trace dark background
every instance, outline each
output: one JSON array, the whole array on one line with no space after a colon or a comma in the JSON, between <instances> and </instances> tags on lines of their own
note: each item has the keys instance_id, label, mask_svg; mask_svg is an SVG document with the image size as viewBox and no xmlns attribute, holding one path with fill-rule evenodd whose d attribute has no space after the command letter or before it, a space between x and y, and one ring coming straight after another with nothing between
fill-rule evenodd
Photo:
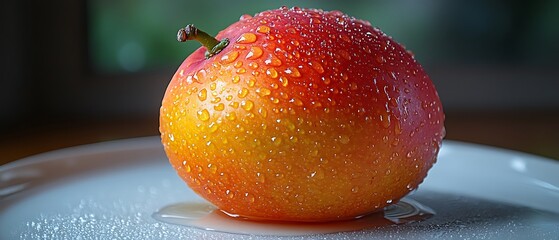
<instances>
[{"instance_id":1,"label":"dark background","mask_svg":"<svg viewBox=\"0 0 559 240\"><path fill-rule=\"evenodd\" d=\"M1 5L0 120L0 164L41 152L80 144L158 134L158 110L165 88L177 67L188 54L199 46L195 43L179 44L175 39L176 29L192 22L212 35L234 22L244 13L252 14L284 5L339 10L358 18L368 20L411 50L430 75L438 90L446 112L447 139L467 141L514 149L559 159L559 58L559 1L483 1L406 0L388 1L224 1L212 0L196 1L100 0L78 1L69 0L51 1L2 1Z\"/></svg>"}]
</instances>

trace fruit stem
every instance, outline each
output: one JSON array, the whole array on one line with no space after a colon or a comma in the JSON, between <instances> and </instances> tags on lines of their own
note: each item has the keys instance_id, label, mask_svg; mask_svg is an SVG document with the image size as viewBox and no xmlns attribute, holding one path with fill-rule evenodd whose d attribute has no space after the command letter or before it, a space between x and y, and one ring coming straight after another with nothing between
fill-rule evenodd
<instances>
[{"instance_id":1,"label":"fruit stem","mask_svg":"<svg viewBox=\"0 0 559 240\"><path fill-rule=\"evenodd\" d=\"M205 54L206 60L213 56L217 54L226 47L229 43L229 39L225 38L220 41L203 31L197 28L192 24L188 24L187 26L178 30L177 37L178 42L185 42L188 40L195 40L201 43L207 50Z\"/></svg>"}]
</instances>

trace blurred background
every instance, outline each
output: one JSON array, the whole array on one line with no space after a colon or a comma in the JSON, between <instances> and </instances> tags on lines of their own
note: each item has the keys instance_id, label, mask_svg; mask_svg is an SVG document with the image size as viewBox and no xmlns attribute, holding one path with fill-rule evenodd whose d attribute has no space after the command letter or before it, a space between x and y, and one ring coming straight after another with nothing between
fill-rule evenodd
<instances>
[{"instance_id":1,"label":"blurred background","mask_svg":"<svg viewBox=\"0 0 559 240\"><path fill-rule=\"evenodd\" d=\"M438 90L446 112L447 139L466 141L513 149L559 159L559 21L559 1L510 1L500 0L446 1L442 0L346 1L268 1L254 0L234 1L206 0L202 1L94 0L32 1L3 1L0 5L2 30L0 63L0 164L33 154L70 146L124 138L157 135L159 105L168 82L183 59L200 45L179 43L175 39L176 30L191 22L212 35L233 23L244 13L252 14L284 5L339 10L372 23L412 51L430 75Z\"/></svg>"}]
</instances>

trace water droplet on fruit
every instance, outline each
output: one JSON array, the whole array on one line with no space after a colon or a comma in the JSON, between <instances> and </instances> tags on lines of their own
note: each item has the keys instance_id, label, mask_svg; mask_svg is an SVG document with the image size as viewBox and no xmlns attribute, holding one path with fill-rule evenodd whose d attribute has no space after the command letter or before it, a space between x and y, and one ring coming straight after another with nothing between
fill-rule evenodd
<instances>
[{"instance_id":1,"label":"water droplet on fruit","mask_svg":"<svg viewBox=\"0 0 559 240\"><path fill-rule=\"evenodd\" d=\"M399 144L400 140L399 138L394 138L393 142L392 140L392 145L395 146L397 146Z\"/></svg>"},{"instance_id":2,"label":"water droplet on fruit","mask_svg":"<svg viewBox=\"0 0 559 240\"><path fill-rule=\"evenodd\" d=\"M385 59L382 55L378 55L376 58L377 63L381 64L387 61Z\"/></svg>"},{"instance_id":3,"label":"water droplet on fruit","mask_svg":"<svg viewBox=\"0 0 559 240\"><path fill-rule=\"evenodd\" d=\"M413 152L411 151L407 153L406 156L407 158L411 158L413 156Z\"/></svg>"},{"instance_id":4,"label":"water droplet on fruit","mask_svg":"<svg viewBox=\"0 0 559 240\"><path fill-rule=\"evenodd\" d=\"M228 189L225 191L226 196L230 199L234 198L234 193Z\"/></svg>"},{"instance_id":5,"label":"water droplet on fruit","mask_svg":"<svg viewBox=\"0 0 559 240\"><path fill-rule=\"evenodd\" d=\"M235 84L240 82L240 77L236 75L236 77L235 75L232 79L232 83L236 83Z\"/></svg>"},{"instance_id":6,"label":"water droplet on fruit","mask_svg":"<svg viewBox=\"0 0 559 240\"><path fill-rule=\"evenodd\" d=\"M247 20L252 18L252 16L248 14L244 14L240 16L239 20L244 21L242 20Z\"/></svg>"},{"instance_id":7,"label":"water droplet on fruit","mask_svg":"<svg viewBox=\"0 0 559 240\"><path fill-rule=\"evenodd\" d=\"M246 100L241 102L241 107L247 111L253 110L251 109L254 107L254 103L250 100Z\"/></svg>"},{"instance_id":8,"label":"water droplet on fruit","mask_svg":"<svg viewBox=\"0 0 559 240\"><path fill-rule=\"evenodd\" d=\"M271 83L270 86L272 89L278 89L279 87L280 86L276 83Z\"/></svg>"},{"instance_id":9,"label":"water droplet on fruit","mask_svg":"<svg viewBox=\"0 0 559 240\"><path fill-rule=\"evenodd\" d=\"M210 172L210 173L215 174L217 171L217 166L214 165L210 163L207 167L209 168Z\"/></svg>"},{"instance_id":10,"label":"water droplet on fruit","mask_svg":"<svg viewBox=\"0 0 559 240\"><path fill-rule=\"evenodd\" d=\"M300 77L301 75L297 68L292 67L288 67L284 72L289 75L296 78Z\"/></svg>"},{"instance_id":11,"label":"water droplet on fruit","mask_svg":"<svg viewBox=\"0 0 559 240\"><path fill-rule=\"evenodd\" d=\"M255 202L255 198L250 194L247 192L245 192L244 196L247 198L250 203L254 203Z\"/></svg>"},{"instance_id":12,"label":"water droplet on fruit","mask_svg":"<svg viewBox=\"0 0 559 240\"><path fill-rule=\"evenodd\" d=\"M312 61L308 63L314 70L320 74L324 73L324 71L323 67L320 63L315 61Z\"/></svg>"},{"instance_id":13,"label":"water droplet on fruit","mask_svg":"<svg viewBox=\"0 0 559 240\"><path fill-rule=\"evenodd\" d=\"M400 135L402 132L402 127L400 121L395 121L395 127L394 132L395 130L396 135Z\"/></svg>"},{"instance_id":14,"label":"water droplet on fruit","mask_svg":"<svg viewBox=\"0 0 559 240\"><path fill-rule=\"evenodd\" d=\"M331 79L327 77L322 77L321 79L324 84L329 85L331 83Z\"/></svg>"},{"instance_id":15,"label":"water droplet on fruit","mask_svg":"<svg viewBox=\"0 0 559 240\"><path fill-rule=\"evenodd\" d=\"M318 149L312 149L311 151L310 149L309 155L313 157L317 157L319 152Z\"/></svg>"},{"instance_id":16,"label":"water droplet on fruit","mask_svg":"<svg viewBox=\"0 0 559 240\"><path fill-rule=\"evenodd\" d=\"M198 110L197 115L198 119L204 121L208 121L210 117L209 111L206 109L204 109L199 111Z\"/></svg>"},{"instance_id":17,"label":"water droplet on fruit","mask_svg":"<svg viewBox=\"0 0 559 240\"><path fill-rule=\"evenodd\" d=\"M242 74L246 72L246 69L244 68L240 68L236 70L237 75L238 74Z\"/></svg>"},{"instance_id":18,"label":"water droplet on fruit","mask_svg":"<svg viewBox=\"0 0 559 240\"><path fill-rule=\"evenodd\" d=\"M210 101L210 102L215 104L216 103L221 102L221 98L219 97L215 97L215 98ZM212 92L212 94L213 96L215 92ZM215 94L216 96L218 95L216 94Z\"/></svg>"},{"instance_id":19,"label":"water droplet on fruit","mask_svg":"<svg viewBox=\"0 0 559 240\"><path fill-rule=\"evenodd\" d=\"M359 187L358 186L354 186L351 190L352 193L356 193L359 192Z\"/></svg>"},{"instance_id":20,"label":"water droplet on fruit","mask_svg":"<svg viewBox=\"0 0 559 240\"><path fill-rule=\"evenodd\" d=\"M277 78L279 74L278 74L277 70L273 68L270 68L266 70L267 77L268 76L272 78Z\"/></svg>"},{"instance_id":21,"label":"water droplet on fruit","mask_svg":"<svg viewBox=\"0 0 559 240\"><path fill-rule=\"evenodd\" d=\"M316 108L321 107L322 107L322 104L320 102L316 101L312 101L311 103L313 107L318 107Z\"/></svg>"},{"instance_id":22,"label":"water droplet on fruit","mask_svg":"<svg viewBox=\"0 0 559 240\"><path fill-rule=\"evenodd\" d=\"M239 103L235 101L234 102L230 102L229 105L230 106L236 109L237 108L239 107Z\"/></svg>"},{"instance_id":23,"label":"water droplet on fruit","mask_svg":"<svg viewBox=\"0 0 559 240\"><path fill-rule=\"evenodd\" d=\"M391 124L391 118L390 116L392 115L387 114L389 115L380 115L380 119L381 123L384 128L389 128Z\"/></svg>"},{"instance_id":24,"label":"water droplet on fruit","mask_svg":"<svg viewBox=\"0 0 559 240\"><path fill-rule=\"evenodd\" d=\"M390 199L386 201L387 204L391 204L393 201L394 200Z\"/></svg>"},{"instance_id":25,"label":"water droplet on fruit","mask_svg":"<svg viewBox=\"0 0 559 240\"><path fill-rule=\"evenodd\" d=\"M284 122L284 123L286 126L290 131L294 131L296 128L296 126L290 121L286 119Z\"/></svg>"},{"instance_id":26,"label":"water droplet on fruit","mask_svg":"<svg viewBox=\"0 0 559 240\"><path fill-rule=\"evenodd\" d=\"M244 44L253 43L256 41L257 37L254 33L246 32L248 33L244 33L235 41L238 43Z\"/></svg>"},{"instance_id":27,"label":"water droplet on fruit","mask_svg":"<svg viewBox=\"0 0 559 240\"><path fill-rule=\"evenodd\" d=\"M296 98L292 98L288 101L291 103L295 104L297 106L302 106L303 104L303 103L300 99Z\"/></svg>"},{"instance_id":28,"label":"water droplet on fruit","mask_svg":"<svg viewBox=\"0 0 559 240\"><path fill-rule=\"evenodd\" d=\"M261 116L266 117L267 115L267 110L264 108L260 108L259 107L258 112Z\"/></svg>"},{"instance_id":29,"label":"water droplet on fruit","mask_svg":"<svg viewBox=\"0 0 559 240\"><path fill-rule=\"evenodd\" d=\"M247 85L250 87L254 87L255 83L256 83L256 79L254 77L250 77L247 81Z\"/></svg>"},{"instance_id":30,"label":"water droplet on fruit","mask_svg":"<svg viewBox=\"0 0 559 240\"><path fill-rule=\"evenodd\" d=\"M271 137L271 139L272 143L276 146L279 146L280 145L282 141L281 137L279 137L273 136L275 137Z\"/></svg>"},{"instance_id":31,"label":"water droplet on fruit","mask_svg":"<svg viewBox=\"0 0 559 240\"><path fill-rule=\"evenodd\" d=\"M351 83L350 84L350 90L357 90L358 88L357 84L353 82Z\"/></svg>"},{"instance_id":32,"label":"water droplet on fruit","mask_svg":"<svg viewBox=\"0 0 559 240\"><path fill-rule=\"evenodd\" d=\"M253 69L258 69L259 66L258 63L254 62L250 62L249 65L250 68Z\"/></svg>"},{"instance_id":33,"label":"water droplet on fruit","mask_svg":"<svg viewBox=\"0 0 559 240\"><path fill-rule=\"evenodd\" d=\"M338 136L340 143L345 144L349 143L350 139L349 136L345 135L342 135Z\"/></svg>"},{"instance_id":34,"label":"water droplet on fruit","mask_svg":"<svg viewBox=\"0 0 559 240\"><path fill-rule=\"evenodd\" d=\"M340 56L346 60L351 60L351 56L347 51L343 50L339 50L338 53Z\"/></svg>"},{"instance_id":35,"label":"water droplet on fruit","mask_svg":"<svg viewBox=\"0 0 559 240\"><path fill-rule=\"evenodd\" d=\"M207 98L207 91L204 87L204 89L200 90L198 94L198 97L200 101L205 101Z\"/></svg>"},{"instance_id":36,"label":"water droplet on fruit","mask_svg":"<svg viewBox=\"0 0 559 240\"><path fill-rule=\"evenodd\" d=\"M275 56L271 54L268 59L265 60L265 64L267 65L274 66L281 66L282 64L281 60L276 57Z\"/></svg>"},{"instance_id":37,"label":"water droplet on fruit","mask_svg":"<svg viewBox=\"0 0 559 240\"><path fill-rule=\"evenodd\" d=\"M320 24L321 22L322 21L317 18L312 18L311 17L310 22L311 25L316 24Z\"/></svg>"},{"instance_id":38,"label":"water droplet on fruit","mask_svg":"<svg viewBox=\"0 0 559 240\"><path fill-rule=\"evenodd\" d=\"M257 90L256 88L256 93L263 97L267 96L271 94L271 90L270 90L266 88L258 88Z\"/></svg>"},{"instance_id":39,"label":"water droplet on fruit","mask_svg":"<svg viewBox=\"0 0 559 240\"><path fill-rule=\"evenodd\" d=\"M262 56L263 52L263 51L260 47L254 46L250 48L249 53L246 55L246 59L253 60L257 59Z\"/></svg>"},{"instance_id":40,"label":"water droplet on fruit","mask_svg":"<svg viewBox=\"0 0 559 240\"><path fill-rule=\"evenodd\" d=\"M291 136L290 135L289 140L294 143L298 142L298 138L295 136Z\"/></svg>"},{"instance_id":41,"label":"water droplet on fruit","mask_svg":"<svg viewBox=\"0 0 559 240\"><path fill-rule=\"evenodd\" d=\"M242 61L236 61L234 65L235 68L239 68L242 67L243 63Z\"/></svg>"},{"instance_id":42,"label":"water droplet on fruit","mask_svg":"<svg viewBox=\"0 0 559 240\"><path fill-rule=\"evenodd\" d=\"M280 76L279 80L281 84L283 87L287 87L288 85L288 79L286 77L282 76Z\"/></svg>"},{"instance_id":43,"label":"water droplet on fruit","mask_svg":"<svg viewBox=\"0 0 559 240\"><path fill-rule=\"evenodd\" d=\"M217 103L219 104L214 105L214 110L219 111L223 111L225 107L226 106L222 103Z\"/></svg>"},{"instance_id":44,"label":"water droplet on fruit","mask_svg":"<svg viewBox=\"0 0 559 240\"><path fill-rule=\"evenodd\" d=\"M238 91L238 96L239 98L243 98L247 96L249 92L250 91L246 88L243 88Z\"/></svg>"},{"instance_id":45,"label":"water droplet on fruit","mask_svg":"<svg viewBox=\"0 0 559 240\"><path fill-rule=\"evenodd\" d=\"M263 174L259 172L256 173L258 182L263 183L265 182L265 178L264 174Z\"/></svg>"},{"instance_id":46,"label":"water droplet on fruit","mask_svg":"<svg viewBox=\"0 0 559 240\"><path fill-rule=\"evenodd\" d=\"M300 45L299 41L293 39L293 40L290 41L290 42L293 46L297 46L296 47Z\"/></svg>"},{"instance_id":47,"label":"water droplet on fruit","mask_svg":"<svg viewBox=\"0 0 559 240\"><path fill-rule=\"evenodd\" d=\"M257 27L256 31L259 33L266 34L270 32L270 27L269 27L265 25L261 25Z\"/></svg>"},{"instance_id":48,"label":"water droplet on fruit","mask_svg":"<svg viewBox=\"0 0 559 240\"><path fill-rule=\"evenodd\" d=\"M214 133L212 132L216 132L219 126L214 122L212 122L208 127L209 132Z\"/></svg>"},{"instance_id":49,"label":"water droplet on fruit","mask_svg":"<svg viewBox=\"0 0 559 240\"><path fill-rule=\"evenodd\" d=\"M213 82L210 84L210 90L214 91L215 90L216 90L217 85L215 84L217 83Z\"/></svg>"},{"instance_id":50,"label":"water droplet on fruit","mask_svg":"<svg viewBox=\"0 0 559 240\"><path fill-rule=\"evenodd\" d=\"M223 55L221 58L221 62L224 63L231 63L236 60L239 55L239 52L237 51L232 51L227 54Z\"/></svg>"},{"instance_id":51,"label":"water droplet on fruit","mask_svg":"<svg viewBox=\"0 0 559 240\"><path fill-rule=\"evenodd\" d=\"M340 38L346 42L350 43L352 42L351 37L347 36L349 35L342 34L341 33Z\"/></svg>"},{"instance_id":52,"label":"water droplet on fruit","mask_svg":"<svg viewBox=\"0 0 559 240\"><path fill-rule=\"evenodd\" d=\"M226 119L232 121L236 120L236 113L234 112L230 112L226 114L225 117Z\"/></svg>"}]
</instances>

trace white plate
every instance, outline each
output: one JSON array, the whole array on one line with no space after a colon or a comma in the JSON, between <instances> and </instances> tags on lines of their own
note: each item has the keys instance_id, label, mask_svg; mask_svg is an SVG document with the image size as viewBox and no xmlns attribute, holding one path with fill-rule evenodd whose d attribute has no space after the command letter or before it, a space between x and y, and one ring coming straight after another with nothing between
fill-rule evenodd
<instances>
[{"instance_id":1,"label":"white plate","mask_svg":"<svg viewBox=\"0 0 559 240\"><path fill-rule=\"evenodd\" d=\"M239 239L266 238L271 236L252 236L210 231L174 225L157 221L151 216L155 211L171 204L183 202L204 202L187 188L167 162L158 137L149 137L94 144L55 151L20 160L0 167L0 239L7 239ZM452 141L445 141L436 164L425 181L413 195L414 199L435 210L436 215L426 220L407 224L371 228L357 231L330 234L289 237L297 239L312 238L331 239L348 238L369 239L373 238L390 239L559 239L559 162L531 155L500 149Z\"/></svg>"}]
</instances>

